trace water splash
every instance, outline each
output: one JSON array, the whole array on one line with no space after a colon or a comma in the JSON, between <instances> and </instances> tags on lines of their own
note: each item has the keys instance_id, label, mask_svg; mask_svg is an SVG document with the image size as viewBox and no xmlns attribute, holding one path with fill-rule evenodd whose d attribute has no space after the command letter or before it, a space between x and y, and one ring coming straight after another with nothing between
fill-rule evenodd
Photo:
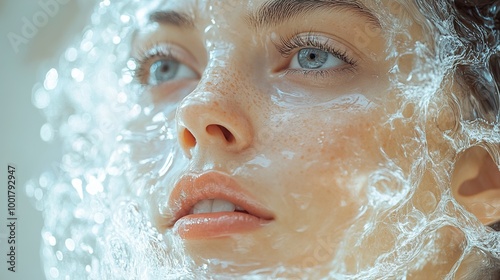
<instances>
[{"instance_id":1,"label":"water splash","mask_svg":"<svg viewBox=\"0 0 500 280\"><path fill-rule=\"evenodd\" d=\"M62 138L64 155L57 169L43 174L37 182L29 182L27 191L44 215L42 252L46 277L50 279L195 279L200 278L233 279L289 278L293 275L305 275L309 278L356 279L406 279L415 271L441 267L439 249L451 234L459 250L457 259L439 278L454 279L460 265L476 258L485 272L499 265L500 235L481 225L476 218L453 199L449 187L455 157L470 147L480 145L500 164L500 120L499 107L500 59L499 4L469 6L469 1L436 1L396 2L387 9L378 1L373 1L373 9L382 15L382 25L387 28L389 57L397 58L390 74L391 87L402 105L398 108L386 109L388 129L404 128L409 133L401 147L380 147L385 163L366 178L366 205L360 208L345 232L337 233L342 241L333 240L331 236L317 236L315 252L319 254L305 259L297 266L274 265L266 267L259 263L243 275L225 268L232 267L230 262L214 259L200 265L193 260L177 237L159 232L151 219L150 211L162 212L169 193L167 188L189 163L176 145L174 120L175 106L156 108L131 77L136 63L129 59L130 43L145 14L162 5L163 1L103 1L98 3L82 39L64 52L59 68L48 71L43 82L33 88L33 104L43 110L48 121L41 131L42 139L49 140L56 136ZM407 31L414 20L411 15L427 15L415 19L423 28L423 39L412 45L401 44L411 38ZM463 88L471 88L473 95L452 89L451 73L463 80ZM435 189L416 190L422 180L433 182ZM431 142L445 143L446 150L428 150ZM247 162L254 168L262 167L262 159L257 156ZM305 208L309 208L312 200L297 196L296 200ZM324 252L333 255L327 265L319 260ZM395 9L407 14L399 19L390 15ZM367 248L384 253L373 256L366 256ZM312 230L305 226L294 230L299 234ZM468 272L471 277L481 277L478 269ZM222 272L215 273L210 269L223 267ZM403 74L409 62L412 70ZM250 244L243 237L238 244ZM376 240L373 236L384 236L385 240ZM397 162L393 158L411 159ZM340 248L333 251L331 243ZM296 155L287 153L288 160Z\"/></svg>"}]
</instances>

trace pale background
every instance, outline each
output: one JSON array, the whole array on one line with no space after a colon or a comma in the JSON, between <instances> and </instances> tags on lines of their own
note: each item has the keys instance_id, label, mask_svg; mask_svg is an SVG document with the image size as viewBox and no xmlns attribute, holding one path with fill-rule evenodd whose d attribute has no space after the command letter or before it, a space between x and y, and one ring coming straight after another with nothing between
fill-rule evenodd
<instances>
[{"instance_id":1,"label":"pale background","mask_svg":"<svg viewBox=\"0 0 500 280\"><path fill-rule=\"evenodd\" d=\"M37 180L40 174L56 164L60 157L56 142L46 143L41 140L40 129L45 122L42 113L32 105L31 97L34 83L41 80L46 70L57 66L57 60L66 45L78 36L88 19L95 0L0 0L0 279L15 280L45 279L40 258L41 227L43 223L41 213L35 210L33 202L26 196L25 185L30 178ZM16 273L7 272L6 256L7 252L6 240L7 226L7 166L10 162L16 165L17 225L16 243L17 247ZM17 53L7 36L11 31L23 37L22 30L24 24L23 17L33 23L35 15L45 13L48 19L45 25L36 26L38 30L32 38L26 38L28 43L19 45ZM48 15L42 4L50 2L58 6L58 11Z\"/></svg>"}]
</instances>

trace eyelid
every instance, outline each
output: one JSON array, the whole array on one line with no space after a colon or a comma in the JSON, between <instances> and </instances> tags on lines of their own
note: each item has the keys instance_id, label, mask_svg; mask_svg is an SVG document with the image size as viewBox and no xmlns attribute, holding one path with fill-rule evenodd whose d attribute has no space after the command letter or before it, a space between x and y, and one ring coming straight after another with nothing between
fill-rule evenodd
<instances>
[{"instance_id":1,"label":"eyelid","mask_svg":"<svg viewBox=\"0 0 500 280\"><path fill-rule=\"evenodd\" d=\"M296 53L296 51L305 48L316 48L331 53L351 66L356 67L358 61L352 51L348 47L324 34L311 32L306 33L296 33L291 36L286 37L280 36L279 38L279 42L273 41L276 48L283 57L287 58Z\"/></svg>"},{"instance_id":2,"label":"eyelid","mask_svg":"<svg viewBox=\"0 0 500 280\"><path fill-rule=\"evenodd\" d=\"M311 32L296 32L286 36L274 36L271 40L277 51L281 54L281 58L271 72L278 75L274 77L284 78L296 84L311 84L311 80L316 80L317 85L325 86L327 84L331 85L334 84L338 85L351 79L357 75L364 65L358 63L365 61L364 57L360 54L358 50L340 38L328 34L309 31ZM313 48L322 50L332 54L336 57L345 62L346 64L336 67L317 69L291 68L291 59L295 59L295 57L301 49L307 48Z\"/></svg>"}]
</instances>

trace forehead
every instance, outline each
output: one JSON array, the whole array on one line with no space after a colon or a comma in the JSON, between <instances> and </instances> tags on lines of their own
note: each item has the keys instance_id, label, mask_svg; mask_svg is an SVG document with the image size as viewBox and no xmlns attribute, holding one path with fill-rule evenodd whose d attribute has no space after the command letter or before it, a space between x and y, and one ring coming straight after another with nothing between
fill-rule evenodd
<instances>
[{"instance_id":1,"label":"forehead","mask_svg":"<svg viewBox=\"0 0 500 280\"><path fill-rule=\"evenodd\" d=\"M218 17L229 18L233 15L237 14L240 19L242 14L246 15L245 19L259 12L264 12L273 13L273 17L278 21L284 14L291 13L296 14L297 10L311 12L327 11L331 9L335 9L366 16L373 21L377 21L376 12L370 8L370 5L379 9L385 5L379 0L375 6L372 0L186 0L182 1L176 0L165 0L157 2L157 4L142 10L142 15L147 16L155 11L177 11L196 19L207 17L217 18ZM398 5L395 1L388 2L391 6Z\"/></svg>"},{"instance_id":2,"label":"forehead","mask_svg":"<svg viewBox=\"0 0 500 280\"><path fill-rule=\"evenodd\" d=\"M412 33L416 30L409 30L409 28L420 28L415 26L426 21L413 1L403 0L181 0L162 0L144 5L137 15L140 25L144 26L152 22L152 15L161 11L173 11L184 16L183 18L201 27L223 22L239 23L244 22L249 23L249 19L264 19L268 23L274 24L284 22L283 19L302 20L313 17L320 12L324 18L331 14L333 18L341 13L360 20L364 19L379 26L384 30L394 34L408 31ZM172 24L172 21L166 23Z\"/></svg>"},{"instance_id":3,"label":"forehead","mask_svg":"<svg viewBox=\"0 0 500 280\"><path fill-rule=\"evenodd\" d=\"M215 38L227 40L237 38L245 38L249 40L248 35L265 34L271 34L278 27L289 29L310 29L310 31L320 28L325 32L338 33L339 26L346 30L351 30L351 40L370 41L375 37L385 37L387 46L401 48L401 53L415 42L425 42L431 45L433 41L433 33L421 24L426 22L413 1L401 0L181 0L162 0L149 4L138 12L139 30L146 33L157 30L161 27L173 27L181 33L176 33L177 38L182 37L187 34L181 32L196 30L205 39ZM400 40L409 41L403 44L393 44Z\"/></svg>"}]
</instances>

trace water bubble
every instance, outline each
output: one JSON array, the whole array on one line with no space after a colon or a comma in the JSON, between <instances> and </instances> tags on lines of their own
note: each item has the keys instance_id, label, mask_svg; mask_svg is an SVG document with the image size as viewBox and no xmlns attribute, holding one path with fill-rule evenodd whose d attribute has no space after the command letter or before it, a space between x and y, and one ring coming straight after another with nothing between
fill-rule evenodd
<instances>
[{"instance_id":1,"label":"water bubble","mask_svg":"<svg viewBox=\"0 0 500 280\"><path fill-rule=\"evenodd\" d=\"M426 219L425 215L421 212L416 210L414 210L408 214L404 216L403 220L401 221L400 222L399 226L401 231L405 233L409 233L415 235L420 234L418 233L422 231L422 226L426 224Z\"/></svg>"},{"instance_id":2,"label":"water bubble","mask_svg":"<svg viewBox=\"0 0 500 280\"><path fill-rule=\"evenodd\" d=\"M430 191L425 191L420 194L417 194L416 199L415 206L421 211L428 214L432 213L435 209L437 205L437 199L435 195Z\"/></svg>"},{"instance_id":3,"label":"water bubble","mask_svg":"<svg viewBox=\"0 0 500 280\"><path fill-rule=\"evenodd\" d=\"M100 224L104 223L105 219L104 215L101 213L99 212L94 215L94 219L96 223Z\"/></svg>"},{"instance_id":4,"label":"water bubble","mask_svg":"<svg viewBox=\"0 0 500 280\"><path fill-rule=\"evenodd\" d=\"M124 83L124 85L131 83L133 81L133 77L131 73L127 72L125 74L124 72L122 79Z\"/></svg>"},{"instance_id":5,"label":"water bubble","mask_svg":"<svg viewBox=\"0 0 500 280\"><path fill-rule=\"evenodd\" d=\"M136 104L135 104L130 111L129 115L132 119L133 118L137 116L141 113L142 107L140 105Z\"/></svg>"},{"instance_id":6,"label":"water bubble","mask_svg":"<svg viewBox=\"0 0 500 280\"><path fill-rule=\"evenodd\" d=\"M26 194L28 197L32 197L34 196L35 184L34 182L30 180L26 185Z\"/></svg>"},{"instance_id":7,"label":"water bubble","mask_svg":"<svg viewBox=\"0 0 500 280\"><path fill-rule=\"evenodd\" d=\"M113 39L113 43L117 45L118 44L121 42L121 37L117 36L114 36Z\"/></svg>"},{"instance_id":8,"label":"water bubble","mask_svg":"<svg viewBox=\"0 0 500 280\"><path fill-rule=\"evenodd\" d=\"M50 276L53 278L58 278L59 276L59 270L55 267L51 267L49 271Z\"/></svg>"},{"instance_id":9,"label":"water bubble","mask_svg":"<svg viewBox=\"0 0 500 280\"><path fill-rule=\"evenodd\" d=\"M67 49L65 53L65 59L70 62L75 62L78 57L78 53L77 49L71 47Z\"/></svg>"},{"instance_id":10,"label":"water bubble","mask_svg":"<svg viewBox=\"0 0 500 280\"><path fill-rule=\"evenodd\" d=\"M56 244L56 238L54 236L50 235L47 237L47 240L51 246L55 246Z\"/></svg>"},{"instance_id":11,"label":"water bubble","mask_svg":"<svg viewBox=\"0 0 500 280\"><path fill-rule=\"evenodd\" d=\"M87 193L91 194L89 195L94 195L98 193L103 191L103 189L102 182L96 178L92 176L91 175L85 189Z\"/></svg>"},{"instance_id":12,"label":"water bubble","mask_svg":"<svg viewBox=\"0 0 500 280\"><path fill-rule=\"evenodd\" d=\"M128 69L132 70L136 70L137 66L137 62L136 64L135 60L129 60L128 59L127 64Z\"/></svg>"},{"instance_id":13,"label":"water bubble","mask_svg":"<svg viewBox=\"0 0 500 280\"><path fill-rule=\"evenodd\" d=\"M43 196L43 192L42 189L38 188L36 188L34 194L35 199L37 200L41 200Z\"/></svg>"},{"instance_id":14,"label":"water bubble","mask_svg":"<svg viewBox=\"0 0 500 280\"><path fill-rule=\"evenodd\" d=\"M446 132L451 131L455 131L457 128L458 123L456 117L457 113L455 112L451 106L446 106L440 110L436 120L437 125L441 131Z\"/></svg>"},{"instance_id":15,"label":"water bubble","mask_svg":"<svg viewBox=\"0 0 500 280\"><path fill-rule=\"evenodd\" d=\"M368 195L370 204L375 205L381 207L391 207L399 203L403 199L405 198L409 188L406 183L403 179L398 171L384 170L382 169L371 174L369 178L369 182Z\"/></svg>"},{"instance_id":16,"label":"water bubble","mask_svg":"<svg viewBox=\"0 0 500 280\"><path fill-rule=\"evenodd\" d=\"M40 136L43 141L48 142L52 141L54 137L54 132L52 126L48 123L47 123L43 125L42 126L40 130Z\"/></svg>"},{"instance_id":17,"label":"water bubble","mask_svg":"<svg viewBox=\"0 0 500 280\"><path fill-rule=\"evenodd\" d=\"M110 4L110 0L104 0L100 3L101 7L104 6L109 6Z\"/></svg>"},{"instance_id":18,"label":"water bubble","mask_svg":"<svg viewBox=\"0 0 500 280\"><path fill-rule=\"evenodd\" d=\"M84 251L90 253L88 254L93 254L94 251L92 247L86 244L82 243L81 245L80 243L80 248Z\"/></svg>"},{"instance_id":19,"label":"water bubble","mask_svg":"<svg viewBox=\"0 0 500 280\"><path fill-rule=\"evenodd\" d=\"M85 76L84 72L80 69L76 68L73 68L71 71L71 75L75 81L80 82L82 82L83 81Z\"/></svg>"},{"instance_id":20,"label":"water bubble","mask_svg":"<svg viewBox=\"0 0 500 280\"><path fill-rule=\"evenodd\" d=\"M45 188L53 184L53 179L52 174L48 172L44 172L40 177L38 182L40 187L43 188Z\"/></svg>"},{"instance_id":21,"label":"water bubble","mask_svg":"<svg viewBox=\"0 0 500 280\"><path fill-rule=\"evenodd\" d=\"M74 188L77 192L81 200L82 198L83 200L83 185L82 180L78 178L75 178L71 180L71 183Z\"/></svg>"},{"instance_id":22,"label":"water bubble","mask_svg":"<svg viewBox=\"0 0 500 280\"><path fill-rule=\"evenodd\" d=\"M120 19L123 23L128 23L130 20L130 16L126 15L122 15L121 14Z\"/></svg>"},{"instance_id":23,"label":"water bubble","mask_svg":"<svg viewBox=\"0 0 500 280\"><path fill-rule=\"evenodd\" d=\"M120 92L117 97L117 101L120 103L126 103L128 99L127 94L123 92Z\"/></svg>"},{"instance_id":24,"label":"water bubble","mask_svg":"<svg viewBox=\"0 0 500 280\"><path fill-rule=\"evenodd\" d=\"M62 261L63 260L63 256L62 252L58 250L57 252L56 250L56 256L59 261Z\"/></svg>"},{"instance_id":25,"label":"water bubble","mask_svg":"<svg viewBox=\"0 0 500 280\"><path fill-rule=\"evenodd\" d=\"M94 46L92 42L88 41L87 42L83 42L81 46L81 50L85 52L87 52L91 51Z\"/></svg>"},{"instance_id":26,"label":"water bubble","mask_svg":"<svg viewBox=\"0 0 500 280\"><path fill-rule=\"evenodd\" d=\"M47 90L51 90L55 88L56 88L58 81L58 73L56 69L52 68L47 72L47 73L45 77L44 86L45 89Z\"/></svg>"},{"instance_id":27,"label":"water bubble","mask_svg":"<svg viewBox=\"0 0 500 280\"><path fill-rule=\"evenodd\" d=\"M75 244L73 240L74 239L69 238L65 240L65 244L66 248L70 251L73 251L75 248Z\"/></svg>"},{"instance_id":28,"label":"water bubble","mask_svg":"<svg viewBox=\"0 0 500 280\"><path fill-rule=\"evenodd\" d=\"M47 107L50 103L51 100L49 95L46 91L42 89L37 89L39 90L34 91L32 101L34 105L35 106L39 109L43 109Z\"/></svg>"}]
</instances>

